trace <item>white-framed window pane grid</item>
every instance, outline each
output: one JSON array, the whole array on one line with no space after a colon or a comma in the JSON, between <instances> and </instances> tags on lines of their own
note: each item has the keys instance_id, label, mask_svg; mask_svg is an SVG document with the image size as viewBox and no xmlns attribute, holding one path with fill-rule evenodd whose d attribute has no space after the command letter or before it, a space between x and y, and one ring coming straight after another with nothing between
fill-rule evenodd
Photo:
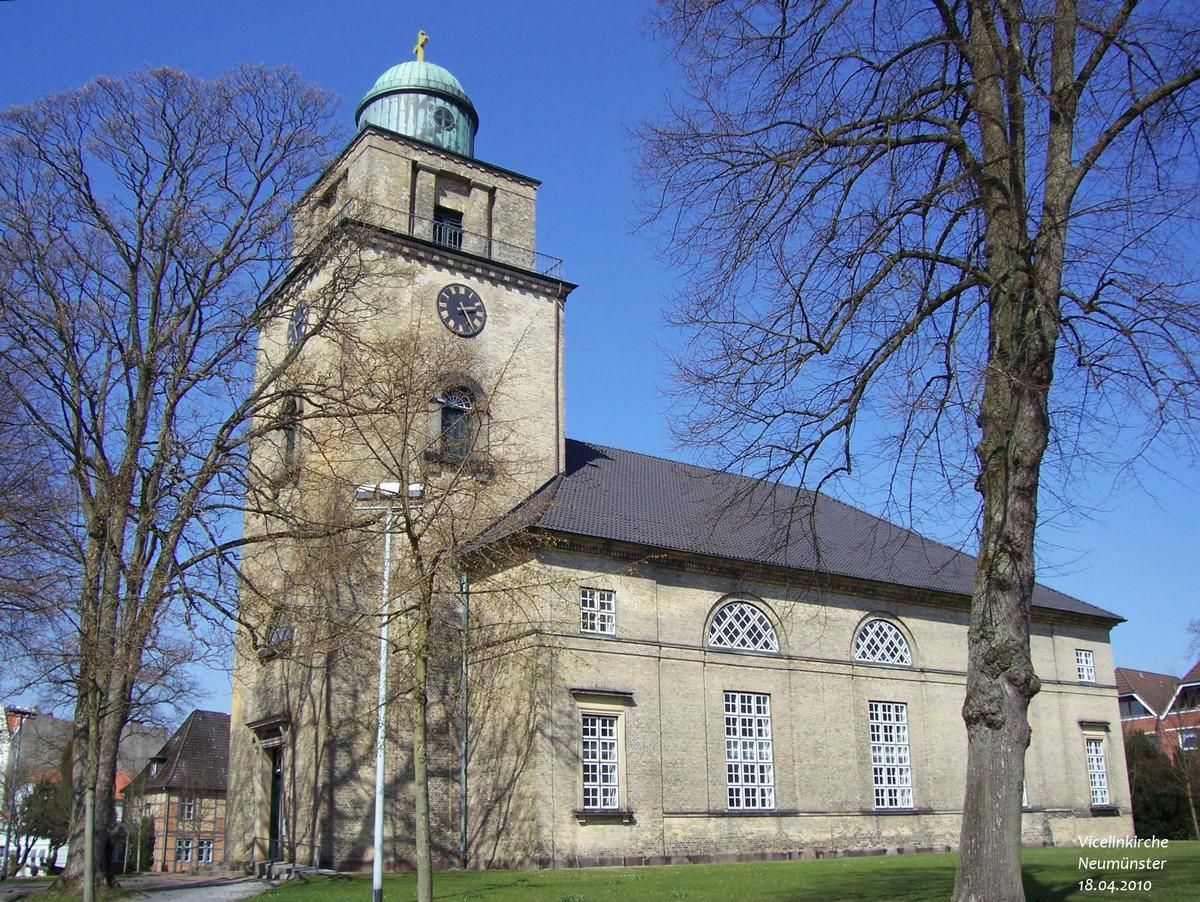
<instances>
[{"instance_id":1,"label":"white-framed window pane grid","mask_svg":"<svg viewBox=\"0 0 1200 902\"><path fill-rule=\"evenodd\" d=\"M583 808L588 809L618 809L618 775L617 716L584 714L582 720Z\"/></svg>"},{"instance_id":2,"label":"white-framed window pane grid","mask_svg":"<svg viewBox=\"0 0 1200 902\"><path fill-rule=\"evenodd\" d=\"M1110 800L1103 740L1098 738L1086 738L1086 752L1092 805L1108 805Z\"/></svg>"},{"instance_id":3,"label":"white-framed window pane grid","mask_svg":"<svg viewBox=\"0 0 1200 902\"><path fill-rule=\"evenodd\" d=\"M778 652L779 648L776 633L768 617L756 607L746 602L734 602L721 607L709 625L708 642L710 646L744 650Z\"/></svg>"},{"instance_id":4,"label":"white-framed window pane grid","mask_svg":"<svg viewBox=\"0 0 1200 902\"><path fill-rule=\"evenodd\" d=\"M195 800L191 797L186 797L181 799L180 804L180 818L183 820L190 820L194 819L195 813Z\"/></svg>"},{"instance_id":5,"label":"white-framed window pane grid","mask_svg":"<svg viewBox=\"0 0 1200 902\"><path fill-rule=\"evenodd\" d=\"M1187 751L1192 751L1200 749L1200 728L1184 728L1179 731L1178 736L1178 744L1181 749Z\"/></svg>"},{"instance_id":6,"label":"white-framed window pane grid","mask_svg":"<svg viewBox=\"0 0 1200 902\"><path fill-rule=\"evenodd\" d=\"M197 852L197 861L200 863L212 863L214 850L214 841L210 839L203 839L198 841Z\"/></svg>"},{"instance_id":7,"label":"white-framed window pane grid","mask_svg":"<svg viewBox=\"0 0 1200 902\"><path fill-rule=\"evenodd\" d=\"M910 649L906 640L898 628L884 620L875 619L866 623L855 638L854 649L854 658L859 661L906 665L911 665L912 661Z\"/></svg>"},{"instance_id":8,"label":"white-framed window pane grid","mask_svg":"<svg viewBox=\"0 0 1200 902\"><path fill-rule=\"evenodd\" d=\"M580 593L581 631L611 635L615 635L615 595L614 591L589 588L581 588Z\"/></svg>"},{"instance_id":9,"label":"white-framed window pane grid","mask_svg":"<svg viewBox=\"0 0 1200 902\"><path fill-rule=\"evenodd\" d=\"M177 839L175 850L175 862L190 863L192 860L192 851L193 847L191 839Z\"/></svg>"},{"instance_id":10,"label":"white-framed window pane grid","mask_svg":"<svg viewBox=\"0 0 1200 902\"><path fill-rule=\"evenodd\" d=\"M908 738L907 712L905 703L870 701L869 706L869 726L875 808L911 808L913 804L911 770Z\"/></svg>"},{"instance_id":11,"label":"white-framed window pane grid","mask_svg":"<svg viewBox=\"0 0 1200 902\"><path fill-rule=\"evenodd\" d=\"M1095 673L1093 651L1086 649L1076 649L1075 653L1077 672L1077 677L1079 682L1095 683Z\"/></svg>"},{"instance_id":12,"label":"white-framed window pane grid","mask_svg":"<svg viewBox=\"0 0 1200 902\"><path fill-rule=\"evenodd\" d=\"M724 711L728 800L729 809L770 809L775 807L770 702L769 695L756 693L724 692Z\"/></svg>"}]
</instances>

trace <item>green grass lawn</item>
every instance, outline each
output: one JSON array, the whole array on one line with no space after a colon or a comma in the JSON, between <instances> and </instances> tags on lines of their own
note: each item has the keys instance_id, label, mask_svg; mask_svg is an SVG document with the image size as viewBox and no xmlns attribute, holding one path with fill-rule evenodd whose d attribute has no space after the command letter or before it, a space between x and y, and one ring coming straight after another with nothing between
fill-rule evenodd
<instances>
[{"instance_id":1,"label":"green grass lawn","mask_svg":"<svg viewBox=\"0 0 1200 902\"><path fill-rule=\"evenodd\" d=\"M824 902L894 900L901 902L948 899L951 895L956 857L949 853L809 861L667 867L581 869L519 872L497 871L437 872L434 877L435 898L450 900L581 902L624 899L683 900L690 902L725 902L729 900L820 900ZM1167 850L1029 849L1023 855L1026 896L1032 902L1103 898L1191 902L1200 898L1200 842L1172 842ZM370 876L365 875L292 881L257 898L289 902L361 902L370 898ZM1078 868L1081 853L1093 858L1164 858L1168 862L1162 871L1089 872ZM396 875L385 879L385 902L406 902L415 898L415 882L411 875ZM1122 883L1151 880L1151 889L1130 889ZM1080 890L1079 883L1089 877L1095 882L1091 893Z\"/></svg>"}]
</instances>

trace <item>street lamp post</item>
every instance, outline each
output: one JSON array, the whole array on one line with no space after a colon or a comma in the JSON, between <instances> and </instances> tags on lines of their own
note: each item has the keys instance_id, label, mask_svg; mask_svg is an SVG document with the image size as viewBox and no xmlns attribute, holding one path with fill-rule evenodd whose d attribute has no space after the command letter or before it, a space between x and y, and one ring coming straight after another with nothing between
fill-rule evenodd
<instances>
[{"instance_id":1,"label":"street lamp post","mask_svg":"<svg viewBox=\"0 0 1200 902\"><path fill-rule=\"evenodd\" d=\"M467 868L469 859L468 852L469 848L467 831L468 803L468 766L467 762L468 746L468 689L469 641L469 581L465 572L459 572L460 590L461 637L460 686L460 826L460 862L463 869Z\"/></svg>"},{"instance_id":2,"label":"street lamp post","mask_svg":"<svg viewBox=\"0 0 1200 902\"><path fill-rule=\"evenodd\" d=\"M389 643L390 601L390 580L392 565L392 533L395 501L400 492L400 484L396 482L384 482L359 486L354 496L357 502L385 499L383 506L365 508L384 511L384 545L382 565L377 712L375 799L374 812L374 840L372 902L383 902L384 821L387 682L387 670ZM423 485L409 484L407 494L410 501L419 502L423 496Z\"/></svg>"}]
</instances>

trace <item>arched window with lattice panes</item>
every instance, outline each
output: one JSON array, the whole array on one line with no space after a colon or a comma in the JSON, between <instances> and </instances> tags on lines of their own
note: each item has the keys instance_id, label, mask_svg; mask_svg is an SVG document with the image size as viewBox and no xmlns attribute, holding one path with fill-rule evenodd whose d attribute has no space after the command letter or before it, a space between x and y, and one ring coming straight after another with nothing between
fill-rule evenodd
<instances>
[{"instance_id":1,"label":"arched window with lattice panes","mask_svg":"<svg viewBox=\"0 0 1200 902\"><path fill-rule=\"evenodd\" d=\"M778 638L775 629L767 615L755 605L745 600L734 600L722 606L711 619L707 633L707 643L709 647L775 653L779 652Z\"/></svg>"},{"instance_id":2,"label":"arched window with lattice panes","mask_svg":"<svg viewBox=\"0 0 1200 902\"><path fill-rule=\"evenodd\" d=\"M882 619L871 619L862 625L855 637L853 645L853 656L856 661L911 666L912 658L910 647L904 635L894 624Z\"/></svg>"}]
</instances>

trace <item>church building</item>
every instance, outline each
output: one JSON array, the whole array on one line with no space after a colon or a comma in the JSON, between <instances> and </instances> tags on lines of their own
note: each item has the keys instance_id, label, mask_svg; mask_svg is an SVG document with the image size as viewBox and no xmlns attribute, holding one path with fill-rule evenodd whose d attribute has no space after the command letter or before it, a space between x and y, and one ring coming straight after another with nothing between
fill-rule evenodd
<instances>
[{"instance_id":1,"label":"church building","mask_svg":"<svg viewBox=\"0 0 1200 902\"><path fill-rule=\"evenodd\" d=\"M478 113L456 77L421 54L381 75L356 108L357 133L297 207L293 313L260 336L259 373L269 371L305 338L290 367L299 374L254 455L254 477L281 514L247 518L247 532L279 529L279 539L247 552L232 707L226 862L251 866L274 861L343 869L369 868L372 862L377 716L384 699L385 867L406 867L413 857L411 622L427 599L430 800L435 862L447 866L570 866L818 856L853 851L947 849L959 841L967 741L961 720L974 558L817 493L564 437L564 333L572 285L535 244L537 180L475 157ZM1131 836L1130 804L1109 637L1121 617L1040 585L1034 595L1031 653L1043 689L1032 701L1022 829L1028 844L1074 844L1086 837ZM336 486L350 518L378 513L358 546L350 533L305 545L280 526L286 511L327 509L318 486ZM455 555L454 577L422 597L404 562L444 532ZM338 428L339 409L378 395L406 413L366 419L380 430ZM388 625L383 692L378 675L381 614ZM321 304L353 270L357 281L333 306ZM412 382L380 388L402 370Z\"/></svg>"}]
</instances>

